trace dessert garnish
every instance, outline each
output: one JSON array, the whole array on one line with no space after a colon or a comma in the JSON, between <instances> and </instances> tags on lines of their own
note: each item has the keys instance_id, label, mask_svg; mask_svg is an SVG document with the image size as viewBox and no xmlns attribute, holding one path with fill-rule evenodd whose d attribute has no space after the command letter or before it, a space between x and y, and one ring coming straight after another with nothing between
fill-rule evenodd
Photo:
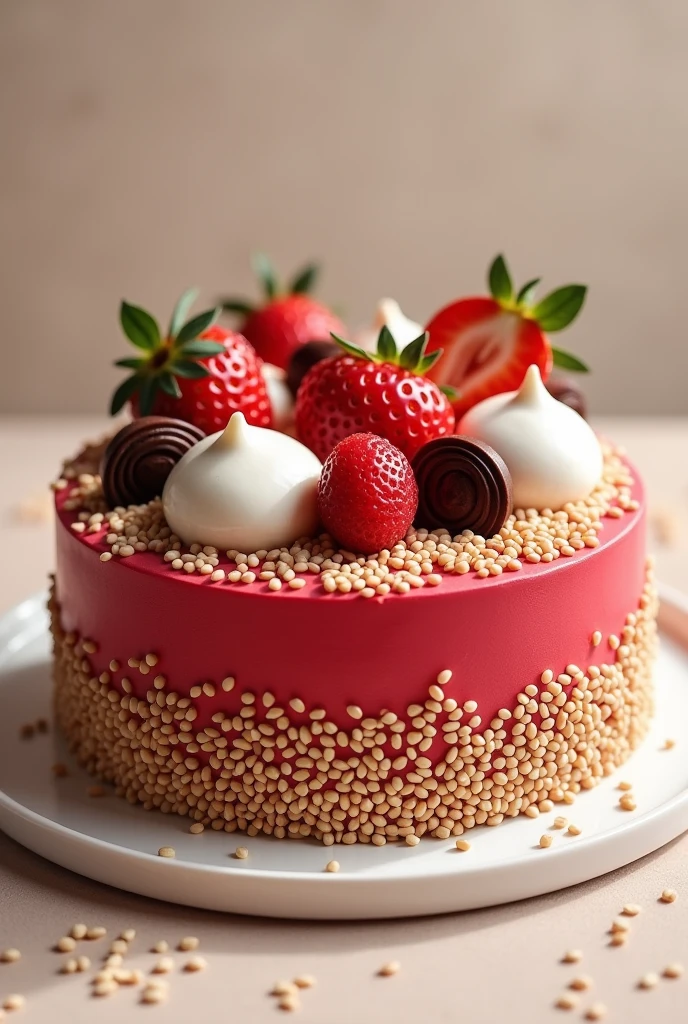
<instances>
[{"instance_id":1,"label":"dessert garnish","mask_svg":"<svg viewBox=\"0 0 688 1024\"><path fill-rule=\"evenodd\" d=\"M430 529L442 526L455 535L469 529L483 538L489 538L499 531L507 519L512 509L512 487L511 476L503 459L489 444L470 436L453 435L430 441L418 451L412 463L419 490L419 502L416 523Z\"/></svg>"},{"instance_id":2,"label":"dessert garnish","mask_svg":"<svg viewBox=\"0 0 688 1024\"><path fill-rule=\"evenodd\" d=\"M161 496L165 482L174 467L188 450L206 436L199 428L185 421L162 416L146 416L127 424L110 440L104 452L100 468L104 497L109 507L141 504Z\"/></svg>"},{"instance_id":3,"label":"dessert garnish","mask_svg":"<svg viewBox=\"0 0 688 1024\"><path fill-rule=\"evenodd\" d=\"M268 258L262 254L256 254L252 261L254 270L261 283L265 301L261 307L246 301L229 298L222 300L222 308L241 317L239 329L265 361L286 369L293 352L302 345L312 340L328 340L332 331L340 333L344 330L341 320L331 309L315 300L308 294L314 286L319 270L316 264L310 264L301 270L285 288L281 285Z\"/></svg>"},{"instance_id":4,"label":"dessert garnish","mask_svg":"<svg viewBox=\"0 0 688 1024\"><path fill-rule=\"evenodd\" d=\"M356 433L339 442L324 463L318 490L318 510L323 524L344 548L352 552L368 554L391 548L404 538L413 521L418 501L418 490L412 469L405 455L387 440L372 433Z\"/></svg>"},{"instance_id":5,"label":"dessert garnish","mask_svg":"<svg viewBox=\"0 0 688 1024\"><path fill-rule=\"evenodd\" d=\"M341 354L341 348L334 340L313 341L308 342L293 351L287 370L287 384L295 398L302 381L308 371L317 363L327 358Z\"/></svg>"},{"instance_id":6,"label":"dessert garnish","mask_svg":"<svg viewBox=\"0 0 688 1024\"><path fill-rule=\"evenodd\" d=\"M603 457L599 442L591 427L573 410L550 395L543 383L537 365L531 365L519 390L491 397L472 408L459 422L459 431L482 440L496 449L509 467L513 482L513 499L515 507L559 510L567 503L587 497L602 477Z\"/></svg>"},{"instance_id":7,"label":"dessert garnish","mask_svg":"<svg viewBox=\"0 0 688 1024\"><path fill-rule=\"evenodd\" d=\"M175 467L168 478L162 495L164 513L169 526L184 542L252 552L293 543L296 538L313 535L317 524L316 494L321 465L315 455L299 442L285 434L249 425L241 412L233 413L225 430L207 437L189 451Z\"/></svg>"},{"instance_id":8,"label":"dessert garnish","mask_svg":"<svg viewBox=\"0 0 688 1024\"><path fill-rule=\"evenodd\" d=\"M586 398L583 392L569 376L554 372L546 382L547 389L554 398L573 409L583 418L587 418L587 405Z\"/></svg>"},{"instance_id":9,"label":"dessert garnish","mask_svg":"<svg viewBox=\"0 0 688 1024\"><path fill-rule=\"evenodd\" d=\"M372 326L359 331L356 340L363 349L374 351L381 328L386 325L399 348L406 346L423 333L423 326L411 320L404 315L398 303L393 299L386 298L381 300L378 304Z\"/></svg>"},{"instance_id":10,"label":"dessert garnish","mask_svg":"<svg viewBox=\"0 0 688 1024\"><path fill-rule=\"evenodd\" d=\"M116 414L129 402L134 417L156 414L180 419L193 424L207 434L223 429L234 412L241 411L250 424L268 427L271 423L270 402L260 368L261 364L252 347L243 336L214 324L220 309L209 310L185 320L198 292L193 289L183 294L175 307L167 333L162 334L158 323L148 312L125 302L121 304L120 319L125 335L139 350L139 356L117 360L116 365L133 371L116 390L111 401L111 414Z\"/></svg>"},{"instance_id":11,"label":"dessert garnish","mask_svg":"<svg viewBox=\"0 0 688 1024\"><path fill-rule=\"evenodd\" d=\"M293 428L294 410L294 398L288 385L286 371L270 363L263 363L261 369L262 375L265 382L272 412L272 427L276 430L288 432Z\"/></svg>"},{"instance_id":12,"label":"dessert garnish","mask_svg":"<svg viewBox=\"0 0 688 1024\"><path fill-rule=\"evenodd\" d=\"M384 325L379 334L376 353L370 353L336 335L332 335L343 350L338 358L326 359L312 367L299 388L296 405L296 422L298 435L323 461L343 438L358 432L372 432L388 439L409 458L428 440L453 432L455 422L449 398L425 375L442 353L426 354L427 335L423 333L400 351L388 328Z\"/></svg>"},{"instance_id":13,"label":"dessert garnish","mask_svg":"<svg viewBox=\"0 0 688 1024\"><path fill-rule=\"evenodd\" d=\"M475 404L493 395L519 389L529 365L537 365L545 381L554 366L577 373L588 370L581 360L551 345L547 334L564 329L575 319L585 301L586 285L574 284L557 289L537 303L534 296L539 279L530 280L516 295L504 257L498 255L488 272L491 297L468 297L451 303L432 317L426 328L430 336L429 350L443 349L443 355L432 368L429 375L441 385L448 385L459 391L454 406L457 419Z\"/></svg>"}]
</instances>

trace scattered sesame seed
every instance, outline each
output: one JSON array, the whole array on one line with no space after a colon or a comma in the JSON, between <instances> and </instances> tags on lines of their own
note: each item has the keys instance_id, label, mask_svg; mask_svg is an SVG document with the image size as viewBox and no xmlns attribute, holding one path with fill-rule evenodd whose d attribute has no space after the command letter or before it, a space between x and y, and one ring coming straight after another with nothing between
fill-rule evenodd
<instances>
[{"instance_id":1,"label":"scattered sesame seed","mask_svg":"<svg viewBox=\"0 0 688 1024\"><path fill-rule=\"evenodd\" d=\"M19 950L15 948L8 948L0 952L0 962L5 963L13 963L21 959L21 954Z\"/></svg>"},{"instance_id":2,"label":"scattered sesame seed","mask_svg":"<svg viewBox=\"0 0 688 1024\"><path fill-rule=\"evenodd\" d=\"M276 996L297 995L297 987L295 983L287 980L278 980L272 987L270 991L271 995Z\"/></svg>"},{"instance_id":3,"label":"scattered sesame seed","mask_svg":"<svg viewBox=\"0 0 688 1024\"><path fill-rule=\"evenodd\" d=\"M104 958L104 966L107 968L118 968L122 966L123 962L123 955L119 953L111 953Z\"/></svg>"},{"instance_id":4,"label":"scattered sesame seed","mask_svg":"<svg viewBox=\"0 0 688 1024\"><path fill-rule=\"evenodd\" d=\"M630 793L627 793L622 795L619 799L619 805L622 810L627 811L635 811L637 806L633 797Z\"/></svg>"},{"instance_id":5,"label":"scattered sesame seed","mask_svg":"<svg viewBox=\"0 0 688 1024\"><path fill-rule=\"evenodd\" d=\"M20 1010L27 1004L24 996L20 994L11 994L5 998L2 1004L3 1009L9 1012Z\"/></svg>"},{"instance_id":6,"label":"scattered sesame seed","mask_svg":"<svg viewBox=\"0 0 688 1024\"><path fill-rule=\"evenodd\" d=\"M157 954L166 954L169 950L169 944L164 940L158 940L151 948L151 952Z\"/></svg>"},{"instance_id":7,"label":"scattered sesame seed","mask_svg":"<svg viewBox=\"0 0 688 1024\"><path fill-rule=\"evenodd\" d=\"M335 873L339 872L340 868L339 862L335 860L330 860L327 864L325 868L326 872L331 873Z\"/></svg>"},{"instance_id":8,"label":"scattered sesame seed","mask_svg":"<svg viewBox=\"0 0 688 1024\"><path fill-rule=\"evenodd\" d=\"M612 933L609 945L616 947L620 947L627 944L629 936L629 932L620 931L616 931Z\"/></svg>"},{"instance_id":9,"label":"scattered sesame seed","mask_svg":"<svg viewBox=\"0 0 688 1024\"><path fill-rule=\"evenodd\" d=\"M76 973L78 969L77 961L76 958L69 958L61 965L60 970L60 974L69 974Z\"/></svg>"},{"instance_id":10,"label":"scattered sesame seed","mask_svg":"<svg viewBox=\"0 0 688 1024\"><path fill-rule=\"evenodd\" d=\"M564 993L558 997L555 1003L555 1008L565 1010L571 1010L576 1008L579 1002L578 997L570 993Z\"/></svg>"},{"instance_id":11,"label":"scattered sesame seed","mask_svg":"<svg viewBox=\"0 0 688 1024\"><path fill-rule=\"evenodd\" d=\"M593 632L591 639L592 646L597 647L601 643L602 639L602 633L598 630Z\"/></svg>"},{"instance_id":12,"label":"scattered sesame seed","mask_svg":"<svg viewBox=\"0 0 688 1024\"><path fill-rule=\"evenodd\" d=\"M291 1012L299 1009L301 1004L297 995L293 994L288 994L281 997L278 1002L278 1008L284 1011Z\"/></svg>"},{"instance_id":13,"label":"scattered sesame seed","mask_svg":"<svg viewBox=\"0 0 688 1024\"><path fill-rule=\"evenodd\" d=\"M84 955L82 955L76 958L76 968L78 972L83 973L91 969L91 961L89 957Z\"/></svg>"},{"instance_id":14,"label":"scattered sesame seed","mask_svg":"<svg viewBox=\"0 0 688 1024\"><path fill-rule=\"evenodd\" d=\"M611 934L620 933L625 933L630 931L630 926L628 922L620 918L613 920L609 930Z\"/></svg>"},{"instance_id":15,"label":"scattered sesame seed","mask_svg":"<svg viewBox=\"0 0 688 1024\"><path fill-rule=\"evenodd\" d=\"M637 984L637 987L644 990L648 990L657 986L660 980L659 976L654 972L648 972L640 978Z\"/></svg>"},{"instance_id":16,"label":"scattered sesame seed","mask_svg":"<svg viewBox=\"0 0 688 1024\"><path fill-rule=\"evenodd\" d=\"M77 923L72 926L69 933L72 938L78 941L80 941L86 938L87 932L88 930L86 925L82 923Z\"/></svg>"},{"instance_id":17,"label":"scattered sesame seed","mask_svg":"<svg viewBox=\"0 0 688 1024\"><path fill-rule=\"evenodd\" d=\"M632 917L636 916L641 913L642 909L640 905L634 904L626 904L622 909L621 913L626 916Z\"/></svg>"},{"instance_id":18,"label":"scattered sesame seed","mask_svg":"<svg viewBox=\"0 0 688 1024\"><path fill-rule=\"evenodd\" d=\"M122 956L126 955L128 952L128 943L122 939L116 939L111 944L109 950L110 954L116 954Z\"/></svg>"},{"instance_id":19,"label":"scattered sesame seed","mask_svg":"<svg viewBox=\"0 0 688 1024\"><path fill-rule=\"evenodd\" d=\"M543 834L540 838L539 843L539 847L545 849L551 847L553 841L553 837L547 834Z\"/></svg>"},{"instance_id":20,"label":"scattered sesame seed","mask_svg":"<svg viewBox=\"0 0 688 1024\"><path fill-rule=\"evenodd\" d=\"M666 751L670 750L674 748L676 744L675 740L671 738L667 738L664 742L662 750Z\"/></svg>"},{"instance_id":21,"label":"scattered sesame seed","mask_svg":"<svg viewBox=\"0 0 688 1024\"><path fill-rule=\"evenodd\" d=\"M136 932L134 928L130 928L122 931L120 938L123 942L130 943L134 941L136 937Z\"/></svg>"},{"instance_id":22,"label":"scattered sesame seed","mask_svg":"<svg viewBox=\"0 0 688 1024\"><path fill-rule=\"evenodd\" d=\"M157 960L151 969L151 972L155 974L164 974L172 972L174 968L174 960L170 957L162 957L158 960Z\"/></svg>"},{"instance_id":23,"label":"scattered sesame seed","mask_svg":"<svg viewBox=\"0 0 688 1024\"><path fill-rule=\"evenodd\" d=\"M568 827L568 819L562 816L557 816L554 820L552 827L557 830L564 829Z\"/></svg>"},{"instance_id":24,"label":"scattered sesame seed","mask_svg":"<svg viewBox=\"0 0 688 1024\"><path fill-rule=\"evenodd\" d=\"M389 961L381 966L378 971L378 975L384 977L388 977L396 975L400 970L400 964L396 961Z\"/></svg>"},{"instance_id":25,"label":"scattered sesame seed","mask_svg":"<svg viewBox=\"0 0 688 1024\"><path fill-rule=\"evenodd\" d=\"M569 986L572 989L576 991L584 991L590 989L593 985L592 979L586 975L582 975L574 978L570 981Z\"/></svg>"},{"instance_id":26,"label":"scattered sesame seed","mask_svg":"<svg viewBox=\"0 0 688 1024\"><path fill-rule=\"evenodd\" d=\"M628 791L632 790L632 783L626 780L623 780L618 783L617 789L624 791Z\"/></svg>"},{"instance_id":27,"label":"scattered sesame seed","mask_svg":"<svg viewBox=\"0 0 688 1024\"><path fill-rule=\"evenodd\" d=\"M56 952L66 953L74 951L76 947L76 941L70 936L64 936L57 940L54 948Z\"/></svg>"},{"instance_id":28,"label":"scattered sesame seed","mask_svg":"<svg viewBox=\"0 0 688 1024\"><path fill-rule=\"evenodd\" d=\"M570 964L573 963L577 963L581 961L583 957L582 951L576 949L572 949L564 953L562 958L562 962Z\"/></svg>"},{"instance_id":29,"label":"scattered sesame seed","mask_svg":"<svg viewBox=\"0 0 688 1024\"><path fill-rule=\"evenodd\" d=\"M580 827L579 827L574 824L569 824L567 830L567 834L573 837L580 835L582 831Z\"/></svg>"},{"instance_id":30,"label":"scattered sesame seed","mask_svg":"<svg viewBox=\"0 0 688 1024\"><path fill-rule=\"evenodd\" d=\"M183 967L183 970L187 972L197 972L203 970L207 967L207 961L201 956L191 956L186 962Z\"/></svg>"},{"instance_id":31,"label":"scattered sesame seed","mask_svg":"<svg viewBox=\"0 0 688 1024\"><path fill-rule=\"evenodd\" d=\"M417 846L420 842L420 838L414 834L411 833L405 836L405 842L407 846L413 847Z\"/></svg>"},{"instance_id":32,"label":"scattered sesame seed","mask_svg":"<svg viewBox=\"0 0 688 1024\"><path fill-rule=\"evenodd\" d=\"M169 846L163 846L158 851L158 856L164 858L168 858L172 859L176 857L176 853L175 849Z\"/></svg>"},{"instance_id":33,"label":"scattered sesame seed","mask_svg":"<svg viewBox=\"0 0 688 1024\"><path fill-rule=\"evenodd\" d=\"M179 942L177 947L179 951L188 952L197 950L200 945L200 940L195 936L184 936Z\"/></svg>"},{"instance_id":34,"label":"scattered sesame seed","mask_svg":"<svg viewBox=\"0 0 688 1024\"><path fill-rule=\"evenodd\" d=\"M249 855L249 852L247 848L242 846L240 846L235 849L234 856L237 859L247 859Z\"/></svg>"},{"instance_id":35,"label":"scattered sesame seed","mask_svg":"<svg viewBox=\"0 0 688 1024\"><path fill-rule=\"evenodd\" d=\"M596 1021L601 1020L607 1015L607 1007L602 1003L593 1003L588 1009L585 1014L585 1020Z\"/></svg>"},{"instance_id":36,"label":"scattered sesame seed","mask_svg":"<svg viewBox=\"0 0 688 1024\"><path fill-rule=\"evenodd\" d=\"M141 995L141 1001L146 1004L157 1004L163 1002L167 997L167 989L158 984L154 985L148 983L143 989Z\"/></svg>"},{"instance_id":37,"label":"scattered sesame seed","mask_svg":"<svg viewBox=\"0 0 688 1024\"><path fill-rule=\"evenodd\" d=\"M300 989L307 989L315 986L316 980L314 976L309 974L303 974L305 975L300 975L294 978L294 984Z\"/></svg>"},{"instance_id":38,"label":"scattered sesame seed","mask_svg":"<svg viewBox=\"0 0 688 1024\"><path fill-rule=\"evenodd\" d=\"M670 889L665 889L661 894L660 901L666 903L673 903L677 898L677 891Z\"/></svg>"},{"instance_id":39,"label":"scattered sesame seed","mask_svg":"<svg viewBox=\"0 0 688 1024\"><path fill-rule=\"evenodd\" d=\"M107 929L103 926L95 926L89 928L86 933L85 938L90 941L94 941L105 937L107 933Z\"/></svg>"},{"instance_id":40,"label":"scattered sesame seed","mask_svg":"<svg viewBox=\"0 0 688 1024\"><path fill-rule=\"evenodd\" d=\"M192 834L200 834L204 832L205 828L203 824L199 822L195 822L190 825L189 832Z\"/></svg>"},{"instance_id":41,"label":"scattered sesame seed","mask_svg":"<svg viewBox=\"0 0 688 1024\"><path fill-rule=\"evenodd\" d=\"M683 966L679 963L674 962L669 964L664 968L662 973L665 978L672 979L680 978L684 972Z\"/></svg>"}]
</instances>

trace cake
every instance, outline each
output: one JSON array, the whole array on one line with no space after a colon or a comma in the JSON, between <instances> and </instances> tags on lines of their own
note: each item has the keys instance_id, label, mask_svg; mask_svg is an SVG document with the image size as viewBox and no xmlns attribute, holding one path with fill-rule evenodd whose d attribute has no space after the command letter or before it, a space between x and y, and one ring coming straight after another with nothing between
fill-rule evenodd
<instances>
[{"instance_id":1,"label":"cake","mask_svg":"<svg viewBox=\"0 0 688 1024\"><path fill-rule=\"evenodd\" d=\"M490 273L492 298L459 300L432 319L424 333L399 353L383 323L376 354L347 343L344 354L327 356L327 330L269 341L272 387L300 363L295 420L269 430L271 402L257 355L268 344L248 316L242 336L217 327L203 314L184 325L189 297L164 340L135 307L122 307L124 332L136 335L144 359L159 362L159 343L173 369L197 359L206 373L181 377L181 395L126 392L135 417L129 425L66 462L55 484L57 564L51 601L56 718L76 759L128 801L223 831L375 845L457 837L476 825L496 825L521 813L534 817L592 787L622 764L643 739L653 711L652 678L657 603L645 543L645 498L638 472L610 442L597 440L581 416L544 390L553 357L570 369L577 361L552 349L546 334L562 325L561 303L514 294L503 260ZM406 434L382 416L370 430L370 408L349 403L363 377L378 414L375 387L419 403ZM496 357L468 368L461 349L478 337L499 348ZM222 400L199 402L198 380ZM459 394L439 392L444 383L460 386ZM584 299L569 291L569 310Z\"/></svg>"}]
</instances>

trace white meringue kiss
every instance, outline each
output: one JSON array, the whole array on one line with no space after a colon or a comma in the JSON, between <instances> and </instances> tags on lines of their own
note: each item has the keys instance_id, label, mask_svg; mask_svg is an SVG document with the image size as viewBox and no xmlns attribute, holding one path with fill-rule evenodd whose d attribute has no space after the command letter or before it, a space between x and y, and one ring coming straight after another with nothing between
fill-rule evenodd
<instances>
[{"instance_id":1,"label":"white meringue kiss","mask_svg":"<svg viewBox=\"0 0 688 1024\"><path fill-rule=\"evenodd\" d=\"M243 415L238 412L233 415L224 431L208 436L188 451L174 468L166 482L162 498L165 516L171 529L187 544L195 542L214 546L221 550L234 549L247 553L291 544L300 537L313 534L317 525L316 491L322 467L316 456L301 443L283 433L248 425Z\"/></svg>"},{"instance_id":2,"label":"white meringue kiss","mask_svg":"<svg viewBox=\"0 0 688 1024\"><path fill-rule=\"evenodd\" d=\"M543 383L537 365L530 365L519 391L496 395L479 403L467 412L458 424L457 432L475 437L492 446L504 459L512 475L514 507L558 510L568 502L586 498L602 477L603 459L599 442L593 430L579 414L550 395Z\"/></svg>"},{"instance_id":3,"label":"white meringue kiss","mask_svg":"<svg viewBox=\"0 0 688 1024\"><path fill-rule=\"evenodd\" d=\"M399 305L394 299L381 299L378 304L372 326L361 330L356 337L356 343L368 351L375 351L380 330L385 324L390 331L396 343L399 350L406 346L421 335L424 329L421 325L407 318L403 313Z\"/></svg>"}]
</instances>

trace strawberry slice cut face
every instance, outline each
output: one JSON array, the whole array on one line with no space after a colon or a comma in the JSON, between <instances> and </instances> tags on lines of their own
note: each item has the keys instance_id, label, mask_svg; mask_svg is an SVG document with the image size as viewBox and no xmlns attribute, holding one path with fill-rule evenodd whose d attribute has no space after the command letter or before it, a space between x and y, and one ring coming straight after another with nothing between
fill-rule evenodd
<instances>
[{"instance_id":1,"label":"strawberry slice cut face","mask_svg":"<svg viewBox=\"0 0 688 1024\"><path fill-rule=\"evenodd\" d=\"M433 317L426 328L430 336L429 352L441 347L443 354L427 375L439 385L455 389L459 396L452 402L457 418L478 402L495 394L519 389L529 366L536 363L545 381L551 372L553 359L551 345L536 322L523 317L519 311L505 309L495 299L478 297L460 300L447 306Z\"/></svg>"},{"instance_id":2,"label":"strawberry slice cut face","mask_svg":"<svg viewBox=\"0 0 688 1024\"><path fill-rule=\"evenodd\" d=\"M487 276L491 297L474 297L460 299L446 306L433 316L426 327L429 337L428 352L442 349L442 354L426 374L440 386L457 394L451 400L457 420L477 403L496 394L518 390L530 365L537 365L543 380L547 379L554 365L573 371L586 372L588 368L579 359L551 345L547 333L563 329L575 319L585 300L586 286L575 284L557 289L535 304L534 297L539 279L531 280L515 295L506 261L500 254L492 263Z\"/></svg>"}]
</instances>

